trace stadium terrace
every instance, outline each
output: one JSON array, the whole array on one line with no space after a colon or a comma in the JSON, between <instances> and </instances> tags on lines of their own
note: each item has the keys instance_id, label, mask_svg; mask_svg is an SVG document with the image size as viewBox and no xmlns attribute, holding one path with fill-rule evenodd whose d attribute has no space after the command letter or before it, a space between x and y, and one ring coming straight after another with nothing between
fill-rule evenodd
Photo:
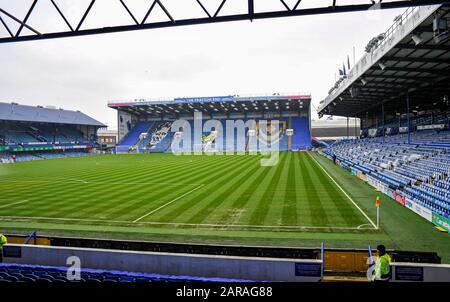
<instances>
[{"instance_id":1,"label":"stadium terrace","mask_svg":"<svg viewBox=\"0 0 450 302\"><path fill-rule=\"evenodd\" d=\"M97 130L106 126L92 118L79 111L72 111L50 107L20 105L16 103L0 103L0 147L1 157L3 161L8 161L12 155L17 161L59 157L66 155L76 155L87 154L88 149L91 149L97 146Z\"/></svg>"},{"instance_id":2,"label":"stadium terrace","mask_svg":"<svg viewBox=\"0 0 450 302\"><path fill-rule=\"evenodd\" d=\"M117 152L127 152L133 150L140 152L172 152L176 145L176 150L215 152L234 152L257 151L262 150L277 144L277 150L285 151L292 150L305 150L311 148L310 126L311 96L306 94L280 94L276 93L271 95L239 96L235 95L210 97L179 98L158 100L143 100L132 102L109 102L108 107L117 109L118 119L119 138L121 142L117 147ZM245 123L245 129L236 130L237 120ZM196 123L195 114L202 120ZM253 142L252 137L258 137L257 141ZM234 122L230 131L230 122ZM176 120L184 120L181 124ZM227 130L225 134L222 129Z\"/></svg>"}]
</instances>

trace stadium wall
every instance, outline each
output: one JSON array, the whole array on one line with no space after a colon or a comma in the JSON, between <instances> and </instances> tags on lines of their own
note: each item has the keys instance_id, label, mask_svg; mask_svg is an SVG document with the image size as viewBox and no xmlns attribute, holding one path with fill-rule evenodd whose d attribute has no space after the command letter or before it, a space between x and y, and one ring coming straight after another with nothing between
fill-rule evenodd
<instances>
[{"instance_id":1,"label":"stadium wall","mask_svg":"<svg viewBox=\"0 0 450 302\"><path fill-rule=\"evenodd\" d=\"M152 252L176 254L213 255L234 257L273 258L313 260L321 259L321 249L317 248L298 248L276 247L246 246L216 245L189 244L118 240L85 238L57 237L37 236L30 239L29 244L59 247L82 248L108 250ZM365 273L368 268L367 261L368 255L368 251L364 249L344 249L333 248L324 250L323 265L326 272L352 273L359 272ZM440 264L442 259L434 252L419 252L390 250L389 253L394 261L398 262L423 263L429 263ZM22 244L31 236L27 235L6 235L10 244Z\"/></svg>"},{"instance_id":2,"label":"stadium wall","mask_svg":"<svg viewBox=\"0 0 450 302\"><path fill-rule=\"evenodd\" d=\"M52 266L67 266L67 259L72 256L80 257L82 268L114 270L170 275L187 276L215 277L264 281L316 282L322 279L323 275L322 260L282 259L274 258L239 257L208 255L159 253L155 252L146 252L107 250L29 245L11 244L6 251L4 259L6 263L26 264Z\"/></svg>"},{"instance_id":3,"label":"stadium wall","mask_svg":"<svg viewBox=\"0 0 450 302\"><path fill-rule=\"evenodd\" d=\"M97 269L115 271L210 278L220 278L263 281L316 282L323 280L323 271L332 268L332 271L343 271L340 266L345 266L350 263L361 272L367 271L367 253L362 252L328 251L323 260L251 257L244 257L213 255L127 251L65 247L13 244L9 244L5 246L4 257L5 263L60 267L68 267L73 263L68 261L69 257L77 256L80 260L81 269ZM443 264L400 262L391 262L392 272L392 282L448 282L450 278L450 265Z\"/></svg>"},{"instance_id":4,"label":"stadium wall","mask_svg":"<svg viewBox=\"0 0 450 302\"><path fill-rule=\"evenodd\" d=\"M450 265L443 265L408 263L395 263L395 262L391 264L392 270L392 281L397 282L450 282Z\"/></svg>"}]
</instances>

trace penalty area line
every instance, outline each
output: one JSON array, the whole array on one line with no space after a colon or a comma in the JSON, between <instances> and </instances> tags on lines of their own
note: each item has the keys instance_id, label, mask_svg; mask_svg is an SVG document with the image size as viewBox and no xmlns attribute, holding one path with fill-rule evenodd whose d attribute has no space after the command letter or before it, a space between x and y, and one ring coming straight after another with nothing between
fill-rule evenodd
<instances>
[{"instance_id":1,"label":"penalty area line","mask_svg":"<svg viewBox=\"0 0 450 302\"><path fill-rule=\"evenodd\" d=\"M203 187L204 185L203 183L195 188L187 192L168 202L155 209L144 215L134 220L133 223L136 223L145 218L151 215L167 206L184 197Z\"/></svg>"},{"instance_id":2,"label":"penalty area line","mask_svg":"<svg viewBox=\"0 0 450 302\"><path fill-rule=\"evenodd\" d=\"M314 161L324 172L334 183L344 194L351 202L363 215L370 223L373 227L374 229L378 229L376 225L368 216L354 201L345 191L336 181L335 179L331 177L331 176L323 167L313 156L308 153L308 156L312 158Z\"/></svg>"}]
</instances>

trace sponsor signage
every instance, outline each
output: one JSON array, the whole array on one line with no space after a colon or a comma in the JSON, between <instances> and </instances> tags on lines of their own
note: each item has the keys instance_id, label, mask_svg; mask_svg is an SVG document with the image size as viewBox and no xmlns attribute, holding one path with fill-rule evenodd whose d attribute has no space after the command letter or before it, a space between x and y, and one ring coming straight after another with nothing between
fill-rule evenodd
<instances>
[{"instance_id":1,"label":"sponsor signage","mask_svg":"<svg viewBox=\"0 0 450 302\"><path fill-rule=\"evenodd\" d=\"M25 144L29 145L45 145L49 143L46 142L29 142Z\"/></svg>"},{"instance_id":2,"label":"sponsor signage","mask_svg":"<svg viewBox=\"0 0 450 302\"><path fill-rule=\"evenodd\" d=\"M257 112L247 112L246 115L247 118L255 118L262 117L262 114Z\"/></svg>"},{"instance_id":3,"label":"sponsor signage","mask_svg":"<svg viewBox=\"0 0 450 302\"><path fill-rule=\"evenodd\" d=\"M322 267L321 263L295 263L295 276L312 277L321 277L322 275Z\"/></svg>"},{"instance_id":4,"label":"sponsor signage","mask_svg":"<svg viewBox=\"0 0 450 302\"><path fill-rule=\"evenodd\" d=\"M395 280L398 281L416 281L416 282L420 281L424 281L424 276L423 267L402 266L395 266Z\"/></svg>"},{"instance_id":5,"label":"sponsor signage","mask_svg":"<svg viewBox=\"0 0 450 302\"><path fill-rule=\"evenodd\" d=\"M212 116L212 118L221 119L226 119L227 117L227 115L220 113L213 113Z\"/></svg>"},{"instance_id":6,"label":"sponsor signage","mask_svg":"<svg viewBox=\"0 0 450 302\"><path fill-rule=\"evenodd\" d=\"M386 192L385 194L389 196L390 198L395 199L394 196L395 191L390 188L388 188L387 187Z\"/></svg>"},{"instance_id":7,"label":"sponsor signage","mask_svg":"<svg viewBox=\"0 0 450 302\"><path fill-rule=\"evenodd\" d=\"M414 202L407 198L405 200L405 207L410 208L408 209L413 210L414 204Z\"/></svg>"},{"instance_id":8,"label":"sponsor signage","mask_svg":"<svg viewBox=\"0 0 450 302\"><path fill-rule=\"evenodd\" d=\"M216 96L214 97L202 97L182 98L176 98L175 97L174 102L179 103L187 103L216 102L222 102L233 101L235 97L231 96Z\"/></svg>"},{"instance_id":9,"label":"sponsor signage","mask_svg":"<svg viewBox=\"0 0 450 302\"><path fill-rule=\"evenodd\" d=\"M434 124L432 125L421 125L417 126L418 131L419 130L434 129L443 129L445 128L445 124Z\"/></svg>"},{"instance_id":10,"label":"sponsor signage","mask_svg":"<svg viewBox=\"0 0 450 302\"><path fill-rule=\"evenodd\" d=\"M230 118L235 119L241 119L245 118L245 114L241 113L231 113L229 114Z\"/></svg>"},{"instance_id":11,"label":"sponsor signage","mask_svg":"<svg viewBox=\"0 0 450 302\"><path fill-rule=\"evenodd\" d=\"M409 199L405 198L405 206L414 212L427 220L431 222L433 221L433 215L432 211L420 205Z\"/></svg>"},{"instance_id":12,"label":"sponsor signage","mask_svg":"<svg viewBox=\"0 0 450 302\"><path fill-rule=\"evenodd\" d=\"M359 171L357 174L357 177L365 182L367 182L367 179L366 174L362 173L364 172Z\"/></svg>"},{"instance_id":13,"label":"sponsor signage","mask_svg":"<svg viewBox=\"0 0 450 302\"><path fill-rule=\"evenodd\" d=\"M379 191L384 192L382 193L387 194L386 191L387 193L388 186L384 184L378 180L372 177L367 175L367 183L371 185L371 186L375 188Z\"/></svg>"},{"instance_id":14,"label":"sponsor signage","mask_svg":"<svg viewBox=\"0 0 450 302\"><path fill-rule=\"evenodd\" d=\"M82 145L69 145L67 146L47 146L43 147L29 146L23 146L11 147L4 150L10 150L14 152L36 151L44 151L55 150L76 149L81 149L92 148L92 146Z\"/></svg>"},{"instance_id":15,"label":"sponsor signage","mask_svg":"<svg viewBox=\"0 0 450 302\"><path fill-rule=\"evenodd\" d=\"M450 232L450 219L448 218L446 218L438 214L433 212L432 215L432 220L433 224L434 224L442 228L443 228L449 232Z\"/></svg>"},{"instance_id":16,"label":"sponsor signage","mask_svg":"<svg viewBox=\"0 0 450 302\"><path fill-rule=\"evenodd\" d=\"M283 95L257 96L242 97L229 95L227 96L196 97L177 98L169 99L154 100L142 99L137 99L133 101L120 101L107 103L109 107L116 107L139 106L166 105L184 103L194 103L217 102L246 101L262 101L285 100L311 100L311 95L293 95L289 96Z\"/></svg>"},{"instance_id":17,"label":"sponsor signage","mask_svg":"<svg viewBox=\"0 0 450 302\"><path fill-rule=\"evenodd\" d=\"M22 256L22 251L20 246L7 246L7 245L3 247L3 255L4 257L17 258L21 258Z\"/></svg>"},{"instance_id":18,"label":"sponsor signage","mask_svg":"<svg viewBox=\"0 0 450 302\"><path fill-rule=\"evenodd\" d=\"M393 194L394 200L403 205L404 207L405 205L406 199L403 195L396 191Z\"/></svg>"},{"instance_id":19,"label":"sponsor signage","mask_svg":"<svg viewBox=\"0 0 450 302\"><path fill-rule=\"evenodd\" d=\"M47 150L51 150L55 149L51 146L43 147L32 147L27 146L23 147L12 147L11 150L15 152L32 151L39 151Z\"/></svg>"}]
</instances>

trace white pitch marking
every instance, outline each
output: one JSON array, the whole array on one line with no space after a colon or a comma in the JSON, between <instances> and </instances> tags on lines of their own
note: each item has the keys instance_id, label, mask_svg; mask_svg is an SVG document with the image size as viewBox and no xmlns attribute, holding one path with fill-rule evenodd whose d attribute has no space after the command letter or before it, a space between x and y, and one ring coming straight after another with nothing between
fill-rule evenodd
<instances>
[{"instance_id":1,"label":"white pitch marking","mask_svg":"<svg viewBox=\"0 0 450 302\"><path fill-rule=\"evenodd\" d=\"M133 223L135 223L144 218L156 212L165 207L182 198L187 195L188 195L204 186L204 184L202 184L193 189L188 192L185 193L170 201L157 208L146 214L140 217L133 221Z\"/></svg>"},{"instance_id":2,"label":"white pitch marking","mask_svg":"<svg viewBox=\"0 0 450 302\"><path fill-rule=\"evenodd\" d=\"M0 208L4 208L15 205L27 202L29 200L24 200L22 201L16 202L4 205L1 205Z\"/></svg>"},{"instance_id":3,"label":"white pitch marking","mask_svg":"<svg viewBox=\"0 0 450 302\"><path fill-rule=\"evenodd\" d=\"M128 221L108 220L102 219L104 220L96 219L87 219L69 218L49 217L43 217L35 216L31 217L23 216L0 216L0 219L27 219L34 220L32 219L43 220L51 220L68 221L72 221L93 222L114 223L126 223L130 224L130 222Z\"/></svg>"},{"instance_id":4,"label":"white pitch marking","mask_svg":"<svg viewBox=\"0 0 450 302\"><path fill-rule=\"evenodd\" d=\"M273 229L324 229L355 230L364 230L363 225L356 227L340 227L336 226L334 227L296 226L288 225L290 226L258 225L252 225L230 224L192 224L188 223L166 222L138 222L137 224L142 225L148 224L149 225L166 225L181 226L204 227L213 227L242 228L250 228ZM48 220L71 221L93 222L112 223L118 223L132 225L137 225L133 222L120 220L90 219L65 218L49 217L38 217L16 216L0 216L0 220L11 219L27 219ZM368 229L372 231L372 228Z\"/></svg>"},{"instance_id":5,"label":"white pitch marking","mask_svg":"<svg viewBox=\"0 0 450 302\"><path fill-rule=\"evenodd\" d=\"M233 227L237 228L241 227L246 228L256 228L271 229L269 228L276 229L315 229L335 229L350 230L365 229L358 227L327 227L317 226L319 227L312 226L308 226L276 225L253 225L231 224L193 224L187 223L165 222L141 222L139 224L163 225L177 225L182 226L205 227L220 227L233 228Z\"/></svg>"},{"instance_id":6,"label":"white pitch marking","mask_svg":"<svg viewBox=\"0 0 450 302\"><path fill-rule=\"evenodd\" d=\"M363 229L364 226L370 226L370 224L364 224L360 225L356 228L359 229Z\"/></svg>"},{"instance_id":7,"label":"white pitch marking","mask_svg":"<svg viewBox=\"0 0 450 302\"><path fill-rule=\"evenodd\" d=\"M68 178L65 180L70 180L83 183L86 184L90 183L86 181L85 180L77 179L72 179Z\"/></svg>"},{"instance_id":8,"label":"white pitch marking","mask_svg":"<svg viewBox=\"0 0 450 302\"><path fill-rule=\"evenodd\" d=\"M51 181L53 180L10 180L0 181L0 184L5 183L64 183L81 182L86 184L90 184L121 185L162 185L175 186L198 185L202 185L204 184L194 183L179 183L157 182L108 182L88 181L72 179L66 179L72 181L57 180Z\"/></svg>"},{"instance_id":9,"label":"white pitch marking","mask_svg":"<svg viewBox=\"0 0 450 302\"><path fill-rule=\"evenodd\" d=\"M325 173L336 185L344 194L353 204L364 216L376 230L377 226L376 225L368 216L353 200L343 189L330 175L315 158L308 153L308 156L312 158L316 163Z\"/></svg>"}]
</instances>

